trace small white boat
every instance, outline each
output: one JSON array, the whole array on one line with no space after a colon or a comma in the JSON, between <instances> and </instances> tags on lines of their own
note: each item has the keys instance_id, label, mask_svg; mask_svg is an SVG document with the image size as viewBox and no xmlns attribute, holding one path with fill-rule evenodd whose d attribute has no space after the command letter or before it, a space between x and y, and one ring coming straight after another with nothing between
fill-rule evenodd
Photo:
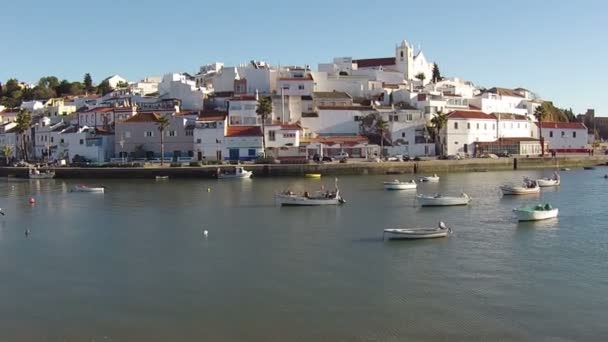
<instances>
[{"instance_id":1,"label":"small white boat","mask_svg":"<svg viewBox=\"0 0 608 342\"><path fill-rule=\"evenodd\" d=\"M397 229L385 229L383 233L383 240L387 235L389 239L426 239L447 237L448 235L452 233L452 229L448 227L442 222L440 222L438 227L434 228L419 228Z\"/></svg>"},{"instance_id":2,"label":"small white boat","mask_svg":"<svg viewBox=\"0 0 608 342\"><path fill-rule=\"evenodd\" d=\"M317 191L312 194L305 192L302 194L297 194L290 191L285 191L276 195L275 198L277 205L284 206L317 206L338 205L343 204L346 202L340 195L337 189L333 191L325 191L321 190Z\"/></svg>"},{"instance_id":3,"label":"small white boat","mask_svg":"<svg viewBox=\"0 0 608 342\"><path fill-rule=\"evenodd\" d=\"M97 193L103 193L105 192L105 188L103 187L92 187L85 185L77 185L72 188L72 192L78 192Z\"/></svg>"},{"instance_id":4,"label":"small white boat","mask_svg":"<svg viewBox=\"0 0 608 342\"><path fill-rule=\"evenodd\" d=\"M522 186L506 185L500 187L504 195L518 195L537 194L541 191L537 181L529 179L525 179Z\"/></svg>"},{"instance_id":5,"label":"small white boat","mask_svg":"<svg viewBox=\"0 0 608 342\"><path fill-rule=\"evenodd\" d=\"M234 172L221 172L220 168L217 169L217 177L220 179L241 179L250 178L254 172L245 170L244 168L240 166L236 166L234 170Z\"/></svg>"},{"instance_id":6,"label":"small white boat","mask_svg":"<svg viewBox=\"0 0 608 342\"><path fill-rule=\"evenodd\" d=\"M168 180L169 178L169 176L155 176L155 179L158 180Z\"/></svg>"},{"instance_id":7,"label":"small white boat","mask_svg":"<svg viewBox=\"0 0 608 342\"><path fill-rule=\"evenodd\" d=\"M562 168L559 170L564 171L569 171L572 169L568 168Z\"/></svg>"},{"instance_id":8,"label":"small white boat","mask_svg":"<svg viewBox=\"0 0 608 342\"><path fill-rule=\"evenodd\" d=\"M441 194L437 194L433 196L419 195L418 194L417 198L421 206L425 207L432 206L462 206L470 204L471 199L466 193L462 193L461 196L442 196Z\"/></svg>"},{"instance_id":9,"label":"small white boat","mask_svg":"<svg viewBox=\"0 0 608 342\"><path fill-rule=\"evenodd\" d=\"M402 182L398 180L394 180L392 181L384 182L383 185L386 190L409 190L416 189L417 187L417 183L413 180L405 182Z\"/></svg>"},{"instance_id":10,"label":"small white boat","mask_svg":"<svg viewBox=\"0 0 608 342\"><path fill-rule=\"evenodd\" d=\"M55 172L51 171L40 172L38 169L30 169L29 172L29 178L32 179L50 179L54 178L55 174Z\"/></svg>"},{"instance_id":11,"label":"small white boat","mask_svg":"<svg viewBox=\"0 0 608 342\"><path fill-rule=\"evenodd\" d=\"M544 205L540 204L533 207L529 207L513 209L519 221L536 221L549 219L558 217L559 212L558 208L554 208L549 204Z\"/></svg>"},{"instance_id":12,"label":"small white boat","mask_svg":"<svg viewBox=\"0 0 608 342\"><path fill-rule=\"evenodd\" d=\"M555 172L553 177L549 178L545 178L539 179L536 180L539 186L542 187L548 187L559 186L561 181L560 178L559 173Z\"/></svg>"},{"instance_id":13,"label":"small white boat","mask_svg":"<svg viewBox=\"0 0 608 342\"><path fill-rule=\"evenodd\" d=\"M418 179L422 182L439 182L440 178L440 177L435 174L431 175L433 176L427 176L421 177Z\"/></svg>"}]
</instances>

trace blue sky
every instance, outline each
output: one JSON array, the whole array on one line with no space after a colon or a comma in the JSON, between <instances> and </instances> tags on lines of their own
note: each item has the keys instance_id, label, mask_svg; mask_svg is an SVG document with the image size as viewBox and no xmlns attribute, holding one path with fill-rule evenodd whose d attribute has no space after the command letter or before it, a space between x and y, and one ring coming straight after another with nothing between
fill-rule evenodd
<instances>
[{"instance_id":1,"label":"blue sky","mask_svg":"<svg viewBox=\"0 0 608 342\"><path fill-rule=\"evenodd\" d=\"M608 115L608 97L602 84L608 77L608 4L601 0L557 1L528 0L500 1L400 1L384 2L351 0L347 1L224 1L174 0L122 1L110 0L93 2L69 0L43 1L7 1L0 8L0 21L3 33L0 43L0 80L4 81L12 76L33 83L46 74L80 81L84 73L90 72L95 82L116 72L130 80L177 71L195 72L201 64L222 61L229 65L260 59L276 64L308 64L313 66L339 56L351 56L357 58L392 56L396 43L404 39L421 46L429 59L437 62L444 76L458 76L484 86L526 87L564 107L573 107L576 113L592 107L601 115Z\"/></svg>"}]
</instances>

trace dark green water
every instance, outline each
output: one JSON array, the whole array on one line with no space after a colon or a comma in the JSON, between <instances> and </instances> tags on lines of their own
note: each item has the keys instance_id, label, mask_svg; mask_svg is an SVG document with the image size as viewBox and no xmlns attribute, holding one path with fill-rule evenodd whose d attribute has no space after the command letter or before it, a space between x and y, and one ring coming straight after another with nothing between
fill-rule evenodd
<instances>
[{"instance_id":1,"label":"dark green water","mask_svg":"<svg viewBox=\"0 0 608 342\"><path fill-rule=\"evenodd\" d=\"M396 176L340 177L341 190L348 203L341 207L309 208L281 208L274 206L273 193L286 187L313 189L323 183L332 187L334 179L310 180L301 178L253 179L246 181L138 180L97 182L109 187L105 195L68 192L77 181L1 181L0 205L6 213L0 225L0 341L295 341L512 340L596 340L608 337L608 213L606 209L608 181L601 178L608 170L600 167L594 171L575 170L562 173L562 186L531 197L502 198L497 187L507 181L520 181L523 176L543 176L543 171L499 172L442 175L441 184L421 184L417 193L466 192L475 199L469 208L415 208L413 192L386 192L380 183ZM447 239L419 241L382 241L383 228L434 225L441 219L454 227L455 235ZM510 209L547 200L560 209L560 219L536 223L517 224ZM34 207L26 203L29 197L37 198ZM202 229L210 231L207 239L202 238ZM32 229L29 238L23 234L26 228Z\"/></svg>"}]
</instances>

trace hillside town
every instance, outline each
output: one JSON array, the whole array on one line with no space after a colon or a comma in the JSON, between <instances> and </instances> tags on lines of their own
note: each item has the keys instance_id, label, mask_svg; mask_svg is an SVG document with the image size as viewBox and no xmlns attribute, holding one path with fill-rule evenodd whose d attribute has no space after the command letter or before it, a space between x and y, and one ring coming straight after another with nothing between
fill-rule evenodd
<instances>
[{"instance_id":1,"label":"hillside town","mask_svg":"<svg viewBox=\"0 0 608 342\"><path fill-rule=\"evenodd\" d=\"M608 119L597 117L592 109L576 117L573 113L555 108L551 102L524 88L484 87L458 77L442 77L437 64L429 60L422 51L403 40L386 57L359 59L341 56L319 64L315 70L308 65L271 65L260 60L233 66L216 63L201 66L197 73L170 73L161 77L151 76L139 81L130 81L116 74L103 80L104 90L88 92L82 95L38 98L0 106L0 148L3 163L14 163L18 161L111 163L141 160L154 162L267 161L293 163L345 157L366 159L432 157L456 159L493 156L591 153L593 144L608 134ZM35 86L19 82L17 88L26 89ZM1 89L2 94L9 92L8 81Z\"/></svg>"}]
</instances>

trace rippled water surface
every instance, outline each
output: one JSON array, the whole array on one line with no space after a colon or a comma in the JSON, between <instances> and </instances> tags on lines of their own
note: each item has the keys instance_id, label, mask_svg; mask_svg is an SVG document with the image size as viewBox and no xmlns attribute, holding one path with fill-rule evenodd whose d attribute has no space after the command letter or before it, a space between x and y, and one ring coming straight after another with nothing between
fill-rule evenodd
<instances>
[{"instance_id":1,"label":"rippled water surface","mask_svg":"<svg viewBox=\"0 0 608 342\"><path fill-rule=\"evenodd\" d=\"M549 171L491 172L441 175L440 184L421 184L417 193L468 193L474 200L469 208L416 208L414 192L387 192L380 183L398 176L341 177L339 183L347 204L340 207L300 208L276 208L272 194L285 188L310 189L333 186L333 178L310 180L302 178L256 179L242 181L182 180L94 181L108 187L105 194L69 193L70 187L84 180L0 181L0 204L7 216L0 218L0 341L179 341L183 340L246 341L364 341L441 340L590 340L608 336L608 227L606 167L591 171L575 170L562 173L562 187L545 190L537 196L503 198L497 187L506 182L518 182L525 176L551 175ZM446 239L419 241L382 241L383 228L434 225L441 219L454 227L454 236ZM534 223L517 224L511 210L518 206L548 201L560 209L560 219ZM202 229L210 231L207 240L202 237ZM30 197L37 199L34 206L27 204Z\"/></svg>"}]
</instances>

